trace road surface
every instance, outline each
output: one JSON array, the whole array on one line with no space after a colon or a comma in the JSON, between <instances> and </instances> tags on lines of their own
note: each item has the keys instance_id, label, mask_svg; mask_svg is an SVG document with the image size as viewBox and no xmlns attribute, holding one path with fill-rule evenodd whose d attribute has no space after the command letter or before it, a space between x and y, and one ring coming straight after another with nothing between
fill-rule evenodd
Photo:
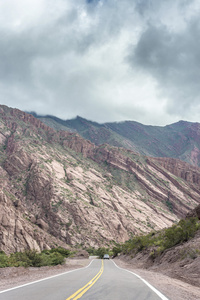
<instances>
[{"instance_id":1,"label":"road surface","mask_svg":"<svg viewBox=\"0 0 200 300\"><path fill-rule=\"evenodd\" d=\"M119 268L112 260L104 260L94 259L87 267L71 271L45 279L39 281L15 288L0 292L0 300L74 300L78 299L85 300L161 300L170 300L163 295L149 284L138 276L127 270Z\"/></svg>"}]
</instances>

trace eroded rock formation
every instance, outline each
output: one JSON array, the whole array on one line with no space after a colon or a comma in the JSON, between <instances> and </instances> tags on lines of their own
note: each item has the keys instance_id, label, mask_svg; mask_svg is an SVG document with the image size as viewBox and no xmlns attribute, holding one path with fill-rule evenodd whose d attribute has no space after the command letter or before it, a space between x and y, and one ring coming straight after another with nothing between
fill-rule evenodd
<instances>
[{"instance_id":1,"label":"eroded rock formation","mask_svg":"<svg viewBox=\"0 0 200 300\"><path fill-rule=\"evenodd\" d=\"M96 146L89 141L85 140L76 134L64 131L58 132L50 128L32 116L18 110L0 106L0 151L1 155L0 168L0 185L1 189L0 202L0 241L1 249L7 252L19 251L27 248L40 250L57 245L71 245L98 246L107 245L114 241L123 242L135 234L143 233L169 226L183 216L200 202L199 176L200 170L182 162L174 160L149 158L124 149L106 145Z\"/></svg>"}]
</instances>

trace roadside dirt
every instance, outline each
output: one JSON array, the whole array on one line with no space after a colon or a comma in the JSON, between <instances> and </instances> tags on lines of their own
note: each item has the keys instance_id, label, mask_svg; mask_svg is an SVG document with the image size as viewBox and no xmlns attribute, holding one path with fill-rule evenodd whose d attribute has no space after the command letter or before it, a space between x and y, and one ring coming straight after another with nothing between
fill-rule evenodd
<instances>
[{"instance_id":1,"label":"roadside dirt","mask_svg":"<svg viewBox=\"0 0 200 300\"><path fill-rule=\"evenodd\" d=\"M173 278L170 277L161 273L156 272L143 269L139 269L138 267L131 264L120 259L115 259L115 262L119 267L127 269L134 273L135 273L140 276L147 281L158 290L162 293L170 300L200 300L200 288L189 284L180 280Z\"/></svg>"},{"instance_id":2,"label":"roadside dirt","mask_svg":"<svg viewBox=\"0 0 200 300\"><path fill-rule=\"evenodd\" d=\"M61 265L53 267L29 268L18 267L18 268L13 267L0 269L0 291L21 285L59 274L75 269L87 266L91 260L89 259L67 259L65 265ZM170 300L200 300L200 288L196 287L177 279L171 278L167 276L157 272L140 269L133 265L120 259L114 259L115 263L120 267L125 268L137 274L147 281L161 292Z\"/></svg>"},{"instance_id":3,"label":"roadside dirt","mask_svg":"<svg viewBox=\"0 0 200 300\"><path fill-rule=\"evenodd\" d=\"M195 237L186 242L173 247L163 252L160 256L152 257L153 249L150 248L140 252L132 256L122 256L122 255L115 259L116 263L120 265L121 267L129 269L142 277L154 286L170 299L173 300L200 300L200 231L198 231L195 236Z\"/></svg>"},{"instance_id":4,"label":"roadside dirt","mask_svg":"<svg viewBox=\"0 0 200 300\"><path fill-rule=\"evenodd\" d=\"M51 267L47 266L47 267L34 268L32 267L26 268L22 267L18 267L0 268L0 291L14 287L18 286L45 278L49 277L69 271L75 269L81 268L88 265L90 263L90 259L67 259L65 264Z\"/></svg>"}]
</instances>

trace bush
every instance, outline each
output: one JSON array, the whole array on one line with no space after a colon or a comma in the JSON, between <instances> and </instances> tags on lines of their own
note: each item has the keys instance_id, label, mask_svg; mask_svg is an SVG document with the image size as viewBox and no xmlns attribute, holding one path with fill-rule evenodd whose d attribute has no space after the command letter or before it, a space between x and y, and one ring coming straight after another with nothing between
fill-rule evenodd
<instances>
[{"instance_id":1,"label":"bush","mask_svg":"<svg viewBox=\"0 0 200 300\"><path fill-rule=\"evenodd\" d=\"M2 251L0 253L0 268L8 267L9 266L8 259L7 255Z\"/></svg>"},{"instance_id":2,"label":"bush","mask_svg":"<svg viewBox=\"0 0 200 300\"><path fill-rule=\"evenodd\" d=\"M187 241L191 238L194 237L198 229L200 229L200 223L198 218L189 218L191 219L185 219L181 220L178 224L166 229L156 233L154 232L144 236L137 236L125 242L121 247L121 251L125 254L133 254L149 248L153 246L155 248L151 254L154 258L159 255L165 250L181 243ZM113 250L114 253L114 247ZM117 250L120 251L120 249Z\"/></svg>"},{"instance_id":3,"label":"bush","mask_svg":"<svg viewBox=\"0 0 200 300\"><path fill-rule=\"evenodd\" d=\"M4 252L0 251L0 268L3 267L13 266L16 267L22 266L25 267L32 267L51 266L61 264L64 262L65 257L68 257L71 253L70 251L64 248L60 247L56 248L54 248L50 250L45 250L40 253L39 253L35 250L27 250L24 252L19 252L13 253L9 256L7 256Z\"/></svg>"},{"instance_id":4,"label":"bush","mask_svg":"<svg viewBox=\"0 0 200 300\"><path fill-rule=\"evenodd\" d=\"M120 252L121 254L122 248L120 245L115 245L117 246L113 247L112 251L113 253L113 257L116 257Z\"/></svg>"},{"instance_id":5,"label":"bush","mask_svg":"<svg viewBox=\"0 0 200 300\"><path fill-rule=\"evenodd\" d=\"M41 265L42 259L40 254L35 250L27 250L24 252L17 252L13 254L10 255L9 260L10 265L18 267L19 266L30 267L28 266L34 267L38 267Z\"/></svg>"},{"instance_id":6,"label":"bush","mask_svg":"<svg viewBox=\"0 0 200 300\"><path fill-rule=\"evenodd\" d=\"M64 257L69 257L71 254L70 250L60 247L56 248L53 248L49 251L52 253L59 253Z\"/></svg>"},{"instance_id":7,"label":"bush","mask_svg":"<svg viewBox=\"0 0 200 300\"><path fill-rule=\"evenodd\" d=\"M56 265L64 263L64 256L61 256L63 255L57 252L54 252L50 254L50 265Z\"/></svg>"},{"instance_id":8,"label":"bush","mask_svg":"<svg viewBox=\"0 0 200 300\"><path fill-rule=\"evenodd\" d=\"M104 255L105 254L109 254L109 249L104 247L101 247L97 249L96 254L100 259L102 259Z\"/></svg>"},{"instance_id":9,"label":"bush","mask_svg":"<svg viewBox=\"0 0 200 300\"><path fill-rule=\"evenodd\" d=\"M98 250L93 247L90 247L85 249L88 253L90 255L94 256L98 255L97 252Z\"/></svg>"},{"instance_id":10,"label":"bush","mask_svg":"<svg viewBox=\"0 0 200 300\"><path fill-rule=\"evenodd\" d=\"M182 220L176 225L172 226L172 227L165 230L165 233L163 245L165 249L170 248L176 245L187 241L194 236L196 232L200 227L199 223L197 218L191 218L189 219Z\"/></svg>"}]
</instances>

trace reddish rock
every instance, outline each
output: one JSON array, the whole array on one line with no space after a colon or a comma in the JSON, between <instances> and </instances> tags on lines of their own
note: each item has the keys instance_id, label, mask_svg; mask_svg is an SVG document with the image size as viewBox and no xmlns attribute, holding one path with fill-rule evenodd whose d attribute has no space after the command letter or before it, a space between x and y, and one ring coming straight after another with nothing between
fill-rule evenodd
<instances>
[{"instance_id":1,"label":"reddish rock","mask_svg":"<svg viewBox=\"0 0 200 300\"><path fill-rule=\"evenodd\" d=\"M58 133L30 115L0 105L1 131L4 137L1 141L1 147L0 184L2 193L0 195L0 244L3 251L10 252L19 251L27 248L41 250L59 245L71 244L72 245L81 244L86 247L93 246L105 246L114 241L123 242L135 234L144 233L171 225L200 202L199 176L200 172L198 168L194 168L180 161L172 159L159 159L149 158L124 149L105 145L97 146L75 134L63 131Z\"/></svg>"},{"instance_id":2,"label":"reddish rock","mask_svg":"<svg viewBox=\"0 0 200 300\"><path fill-rule=\"evenodd\" d=\"M188 215L187 213L186 218L195 217L197 217L200 221L200 205L199 205L192 210L193 211L188 212Z\"/></svg>"}]
</instances>

